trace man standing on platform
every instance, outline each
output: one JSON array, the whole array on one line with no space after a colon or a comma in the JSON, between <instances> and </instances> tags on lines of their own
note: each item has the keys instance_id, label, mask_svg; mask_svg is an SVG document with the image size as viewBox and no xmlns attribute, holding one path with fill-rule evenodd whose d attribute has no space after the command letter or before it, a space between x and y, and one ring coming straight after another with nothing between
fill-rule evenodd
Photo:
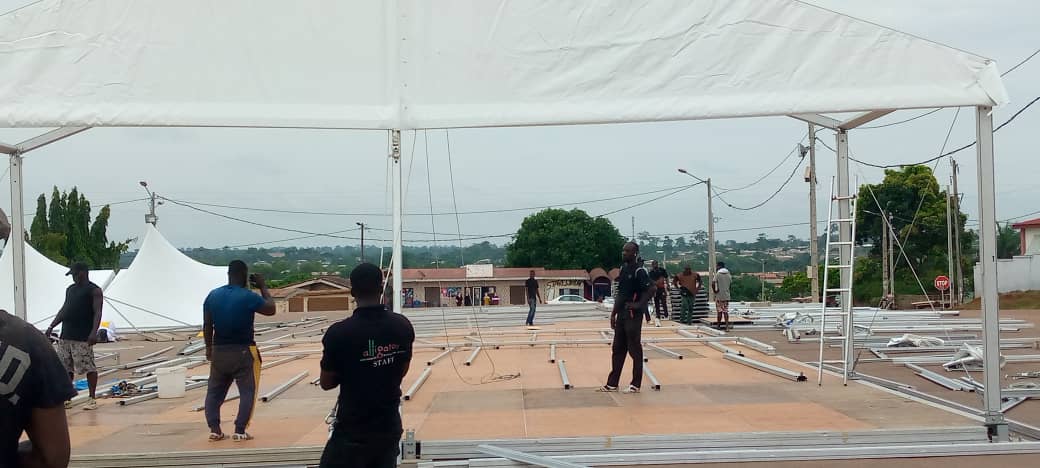
<instances>
[{"instance_id":1,"label":"man standing on platform","mask_svg":"<svg viewBox=\"0 0 1040 468\"><path fill-rule=\"evenodd\" d=\"M654 259L651 264L651 269L649 272L650 279L654 282L656 289L653 300L654 300L655 313L657 320L668 319L668 302L669 298L667 286L667 281L669 277L667 270L663 267Z\"/></svg>"},{"instance_id":2,"label":"man standing on platform","mask_svg":"<svg viewBox=\"0 0 1040 468\"><path fill-rule=\"evenodd\" d=\"M655 290L655 286L638 257L639 247L635 242L627 242L623 249L623 263L619 278L618 291L610 318L611 328L615 331L612 346L612 368L605 385L597 390L603 392L618 392L618 386L626 355L631 355L633 362L633 378L626 392L633 393L639 392L641 386L643 363L643 352L641 340L642 317L647 311L647 305Z\"/></svg>"},{"instance_id":3,"label":"man standing on platform","mask_svg":"<svg viewBox=\"0 0 1040 468\"><path fill-rule=\"evenodd\" d=\"M352 316L330 326L323 339L320 385L323 390L340 389L332 434L327 443L320 461L320 467L362 467L395 468L403 429L399 410L402 380L408 372L415 338L414 330L408 319L380 304L380 271L375 265L365 263L358 266L350 274L353 295L358 303Z\"/></svg>"},{"instance_id":4,"label":"man standing on platform","mask_svg":"<svg viewBox=\"0 0 1040 468\"><path fill-rule=\"evenodd\" d=\"M702 287L700 274L693 271L688 264L681 274L677 275L674 280L674 286L679 288L682 298L681 311L679 321L684 324L691 324L693 320L693 308L697 293Z\"/></svg>"},{"instance_id":5,"label":"man standing on platform","mask_svg":"<svg viewBox=\"0 0 1040 468\"><path fill-rule=\"evenodd\" d=\"M533 322L535 317L536 309L538 303L542 302L542 298L538 281L535 278L535 271L530 269L529 276L525 283L526 293L529 309L529 313L526 320L526 325L530 327L534 326Z\"/></svg>"},{"instance_id":6,"label":"man standing on platform","mask_svg":"<svg viewBox=\"0 0 1040 468\"><path fill-rule=\"evenodd\" d=\"M70 381L75 381L75 374L85 374L88 386L89 398L84 407L85 411L98 409L95 399L98 375L94 359L93 347L97 342L97 332L101 322L103 297L101 288L89 280L89 268L85 263L76 262L65 275L72 275L74 284L67 288L65 302L44 334L49 338L56 325L63 324L58 345L58 354L68 373Z\"/></svg>"},{"instance_id":7,"label":"man standing on platform","mask_svg":"<svg viewBox=\"0 0 1040 468\"><path fill-rule=\"evenodd\" d=\"M716 276L712 283L713 290L715 294L715 299L717 311L717 322L719 328L729 330L731 327L729 316L729 303L731 298L730 289L732 282L732 277L730 272L726 267L724 262L718 262Z\"/></svg>"},{"instance_id":8,"label":"man standing on platform","mask_svg":"<svg viewBox=\"0 0 1040 468\"><path fill-rule=\"evenodd\" d=\"M220 426L220 410L232 383L236 383L239 393L239 409L235 422L235 431L232 436L233 441L245 441L253 438L246 430L251 420L260 378L261 359L254 340L255 332L254 326L255 314L271 316L276 312L275 304L270 295L264 279L260 274L249 275L247 265L242 260L233 260L228 267L228 284L215 289L205 298L203 329L207 360L210 361L210 373L205 401L206 420L211 432L209 436L210 441L219 441L226 438ZM260 290L259 296L247 288L247 280Z\"/></svg>"}]
</instances>

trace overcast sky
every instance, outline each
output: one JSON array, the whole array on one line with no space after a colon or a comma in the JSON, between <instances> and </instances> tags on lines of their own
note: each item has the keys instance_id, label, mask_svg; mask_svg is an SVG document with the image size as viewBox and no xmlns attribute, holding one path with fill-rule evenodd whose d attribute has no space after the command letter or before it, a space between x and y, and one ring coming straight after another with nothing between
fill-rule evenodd
<instances>
[{"instance_id":1,"label":"overcast sky","mask_svg":"<svg viewBox=\"0 0 1040 468\"><path fill-rule=\"evenodd\" d=\"M97 205L144 197L138 181L146 179L154 190L170 199L261 208L367 214L344 216L292 215L209 208L220 213L265 224L313 232L328 232L353 228L358 221L379 229L389 229L386 169L387 136L385 132L222 129L94 129L31 154L25 159L26 210L33 211L37 194L77 186ZM806 132L806 125L787 117L597 126L452 130L450 136L458 208L461 212L547 205L570 207L577 202L650 191L689 183L675 168L685 167L727 189L749 184L782 160ZM1028 1L904 0L811 0L816 4L995 59L1005 71L1040 47L1040 3ZM1003 219L1039 210L1035 136L1040 119L1040 104L996 134L997 217ZM426 134L405 133L406 212L428 214L406 218L405 230L432 232L427 177L431 180L434 212L453 211L444 130L428 133L428 172ZM850 133L850 152L859 159L880 163L915 161L937 156L956 110L946 109L905 125ZM245 224L167 203L159 208L159 229L178 247L241 245L297 237L301 234ZM661 234L690 232L707 228L704 189L700 187L608 217L627 236L634 216L637 230ZM716 202L719 231L804 222L808 219L807 185L799 174L772 202L757 210L745 213ZM453 216L437 216L435 229L439 237L513 233L527 212L463 215L458 227ZM1040 61L1038 57L1005 78L1012 103L995 111L996 125L1040 94ZM147 207L144 201L114 205L109 238L139 237ZM731 204L747 206L759 203L777 190L794 168L794 157L772 175L747 190L724 195ZM965 210L973 220L977 209L974 150L958 153ZM820 212L825 219L828 184L834 172L834 154L819 146L818 161ZM956 148L974 140L974 110L962 109L947 148ZM808 235L808 226L719 233L719 239L752 239L761 231L777 237ZM578 205L592 215L613 211L657 195ZM879 183L882 171L853 164L852 173L862 183ZM317 238L264 245L320 245L357 244L353 240ZM41 132L37 130L0 130L0 141L13 143ZM10 210L9 179L5 174L0 189L0 204ZM0 12L29 3L23 0L0 0ZM946 159L936 169L941 184L945 184L950 172ZM903 111L878 122L890 122L916 115L921 111ZM430 234L408 234L405 239L431 239ZM373 231L368 237L389 238L388 231ZM830 131L820 136L833 143Z\"/></svg>"}]
</instances>

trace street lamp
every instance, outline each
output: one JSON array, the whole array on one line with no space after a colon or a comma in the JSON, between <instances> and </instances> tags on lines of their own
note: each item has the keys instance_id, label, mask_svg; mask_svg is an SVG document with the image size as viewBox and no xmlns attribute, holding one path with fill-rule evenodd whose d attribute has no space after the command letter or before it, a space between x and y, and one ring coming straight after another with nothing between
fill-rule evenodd
<instances>
[{"instance_id":1,"label":"street lamp","mask_svg":"<svg viewBox=\"0 0 1040 468\"><path fill-rule=\"evenodd\" d=\"M712 207L712 196L711 179L702 179L688 172L681 167L677 171L706 184L707 190L707 206L708 228L708 262L709 282L715 277L716 269L716 250L714 232L714 226L715 222ZM714 292L711 287L708 288L709 301L714 301Z\"/></svg>"},{"instance_id":2,"label":"street lamp","mask_svg":"<svg viewBox=\"0 0 1040 468\"><path fill-rule=\"evenodd\" d=\"M150 208L149 213L145 215L145 222L154 226L157 224L158 217L157 217L155 209L156 209L156 201L157 195L150 190L146 181L140 181L139 184L141 186L145 189L149 197L150 204Z\"/></svg>"},{"instance_id":3,"label":"street lamp","mask_svg":"<svg viewBox=\"0 0 1040 468\"><path fill-rule=\"evenodd\" d=\"M364 240L365 228L365 224L361 222L355 223L360 227L361 231L361 249L360 253L361 257L361 263L364 263L365 259L364 251L365 247Z\"/></svg>"}]
</instances>

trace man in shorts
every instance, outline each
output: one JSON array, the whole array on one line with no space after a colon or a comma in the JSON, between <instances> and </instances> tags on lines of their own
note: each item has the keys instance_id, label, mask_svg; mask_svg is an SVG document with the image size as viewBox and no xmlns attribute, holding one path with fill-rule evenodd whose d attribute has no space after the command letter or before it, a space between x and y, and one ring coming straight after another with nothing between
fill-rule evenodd
<instances>
[{"instance_id":1,"label":"man in shorts","mask_svg":"<svg viewBox=\"0 0 1040 468\"><path fill-rule=\"evenodd\" d=\"M723 262L718 262L716 275L712 285L715 295L715 299L717 311L717 320L719 329L731 329L729 314L729 303L731 298L730 289L732 282L732 275Z\"/></svg>"},{"instance_id":2,"label":"man in shorts","mask_svg":"<svg viewBox=\"0 0 1040 468\"><path fill-rule=\"evenodd\" d=\"M98 375L94 359L93 347L97 342L97 333L101 322L103 297L101 288L89 280L89 268L85 263L77 262L72 265L67 275L72 275L74 284L67 288L65 302L44 334L49 337L56 325L63 324L57 348L58 355L68 374L70 381L74 381L77 374L86 376L88 385L89 399L84 407L87 411L97 409L97 403L95 399Z\"/></svg>"},{"instance_id":3,"label":"man in shorts","mask_svg":"<svg viewBox=\"0 0 1040 468\"><path fill-rule=\"evenodd\" d=\"M684 324L691 324L693 320L693 308L697 293L702 288L700 275L692 270L690 266L686 265L682 273L676 276L674 280L674 285L680 289L682 299L681 310L679 321Z\"/></svg>"}]
</instances>

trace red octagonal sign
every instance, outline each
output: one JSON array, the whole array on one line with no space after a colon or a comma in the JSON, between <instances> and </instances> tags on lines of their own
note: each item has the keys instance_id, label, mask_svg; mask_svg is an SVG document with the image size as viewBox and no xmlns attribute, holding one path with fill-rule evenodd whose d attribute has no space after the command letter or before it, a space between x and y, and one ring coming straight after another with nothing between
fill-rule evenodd
<instances>
[{"instance_id":1,"label":"red octagonal sign","mask_svg":"<svg viewBox=\"0 0 1040 468\"><path fill-rule=\"evenodd\" d=\"M934 284L935 288L940 291L947 291L950 287L950 280L947 276L942 275L935 277Z\"/></svg>"}]
</instances>

